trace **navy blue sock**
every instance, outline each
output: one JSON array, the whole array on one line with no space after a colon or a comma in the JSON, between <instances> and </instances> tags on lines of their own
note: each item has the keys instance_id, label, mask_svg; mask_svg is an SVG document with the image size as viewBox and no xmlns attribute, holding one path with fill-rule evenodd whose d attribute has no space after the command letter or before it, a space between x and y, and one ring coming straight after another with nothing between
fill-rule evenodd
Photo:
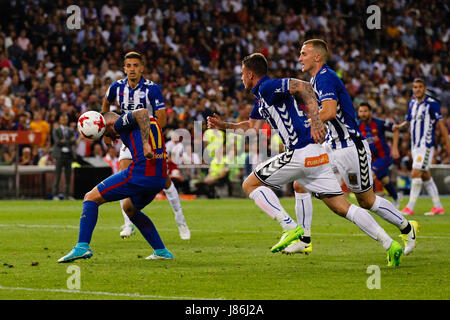
<instances>
[{"instance_id":1,"label":"navy blue sock","mask_svg":"<svg viewBox=\"0 0 450 320\"><path fill-rule=\"evenodd\" d=\"M393 197L394 200L396 200L398 199L398 195L396 190L392 182L390 182L383 187L388 191L389 195Z\"/></svg>"},{"instance_id":2,"label":"navy blue sock","mask_svg":"<svg viewBox=\"0 0 450 320\"><path fill-rule=\"evenodd\" d=\"M92 237L93 231L96 225L98 217L98 204L93 201L83 201L83 210L82 214L80 218L79 237L78 243L90 243Z\"/></svg>"},{"instance_id":3,"label":"navy blue sock","mask_svg":"<svg viewBox=\"0 0 450 320\"><path fill-rule=\"evenodd\" d=\"M147 241L151 246L154 250L160 249L164 249L165 247L162 241L156 228L151 219L142 212L138 212L140 213L133 215L135 216L130 217L131 222L136 226Z\"/></svg>"}]
</instances>

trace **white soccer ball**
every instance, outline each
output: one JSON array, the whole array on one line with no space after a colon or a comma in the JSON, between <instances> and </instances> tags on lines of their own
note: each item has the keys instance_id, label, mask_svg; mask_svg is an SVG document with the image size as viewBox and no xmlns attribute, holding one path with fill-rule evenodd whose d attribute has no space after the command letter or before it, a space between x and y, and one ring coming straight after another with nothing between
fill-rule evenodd
<instances>
[{"instance_id":1,"label":"white soccer ball","mask_svg":"<svg viewBox=\"0 0 450 320\"><path fill-rule=\"evenodd\" d=\"M104 118L99 112L93 111L87 111L80 116L78 120L77 125L78 130L84 137L89 139L96 140L102 137L104 133L106 127L106 123Z\"/></svg>"}]
</instances>

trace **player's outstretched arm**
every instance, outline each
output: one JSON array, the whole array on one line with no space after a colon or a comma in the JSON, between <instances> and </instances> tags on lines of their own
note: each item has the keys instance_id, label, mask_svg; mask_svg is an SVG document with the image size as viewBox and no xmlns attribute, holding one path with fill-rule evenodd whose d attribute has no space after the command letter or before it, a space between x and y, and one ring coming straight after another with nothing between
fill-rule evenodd
<instances>
[{"instance_id":1,"label":"player's outstretched arm","mask_svg":"<svg viewBox=\"0 0 450 320\"><path fill-rule=\"evenodd\" d=\"M240 129L244 131L248 130L249 129L255 129L257 130L261 128L264 121L264 120L255 119L251 119L237 123L225 122L222 120L218 114L214 113L215 114L211 117L210 115L207 119L207 127L210 129L217 129L221 130L230 129L236 130Z\"/></svg>"},{"instance_id":2,"label":"player's outstretched arm","mask_svg":"<svg viewBox=\"0 0 450 320\"><path fill-rule=\"evenodd\" d=\"M149 118L147 109L139 109L134 111L133 111L132 115L138 124L139 125L142 139L144 154L145 157L149 159L153 158L154 154L151 147L149 143L150 125L150 120Z\"/></svg>"},{"instance_id":3,"label":"player's outstretched arm","mask_svg":"<svg viewBox=\"0 0 450 320\"><path fill-rule=\"evenodd\" d=\"M319 108L313 89L309 83L301 80L295 79L289 79L289 91L299 103L303 102L306 108L307 117L308 117L311 124L311 135L314 140L318 143L323 142L325 135L325 131L323 122L319 119Z\"/></svg>"}]
</instances>

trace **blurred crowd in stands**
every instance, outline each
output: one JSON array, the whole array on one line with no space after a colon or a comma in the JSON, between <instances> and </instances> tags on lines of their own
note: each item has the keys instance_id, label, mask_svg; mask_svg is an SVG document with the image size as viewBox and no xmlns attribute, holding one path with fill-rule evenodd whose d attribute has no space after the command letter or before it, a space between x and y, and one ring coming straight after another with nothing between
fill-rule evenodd
<instances>
[{"instance_id":1,"label":"blurred crowd in stands","mask_svg":"<svg viewBox=\"0 0 450 320\"><path fill-rule=\"evenodd\" d=\"M58 124L59 114L68 113L70 127L75 128L78 116L88 110L100 110L105 92L112 82L122 77L123 55L129 51L137 51L145 56L145 76L160 85L165 101L168 119L165 135L169 142L175 129L182 128L193 131L194 121L202 121L205 130L206 117L214 113L221 114L224 119L234 121L247 120L253 105L253 97L243 90L240 78L241 59L249 53L261 52L269 59L271 77L293 77L308 80L298 61L299 50L303 41L312 38L322 38L328 42L330 52L328 64L335 69L346 85L356 108L363 101L369 101L374 109L374 116L399 123L404 117L411 94L411 81L418 76L424 77L429 92L441 102L443 115L450 130L448 110L450 103L449 6L447 1L428 0L418 1L407 0L379 1L382 29L369 29L367 25L369 1L341 0L271 0L119 1L17 0L3 3L0 18L0 130L33 130L42 132L42 142L38 145L23 145L19 151L20 164L46 165L54 163L51 151L54 140L51 132ZM108 151L103 143L89 141L78 135L75 150L78 157L104 157L109 164L116 166L118 151ZM198 170L179 168L172 162L172 168L188 192L192 181L210 181L213 165ZM399 175L409 175L410 163L409 133L401 136L401 158L395 163ZM73 4L79 5L81 17L80 29L69 29L67 8ZM0 164L12 164L16 158L14 146L0 145ZM439 145L432 163L450 163L450 156ZM251 169L244 166L238 170L229 170L230 179L240 181ZM216 167L216 174L224 172L224 167Z\"/></svg>"}]
</instances>

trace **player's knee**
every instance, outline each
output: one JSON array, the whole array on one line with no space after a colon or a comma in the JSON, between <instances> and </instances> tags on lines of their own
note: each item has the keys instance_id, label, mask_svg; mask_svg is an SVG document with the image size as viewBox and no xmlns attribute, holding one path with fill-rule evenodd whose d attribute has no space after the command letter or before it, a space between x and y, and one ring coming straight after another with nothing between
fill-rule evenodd
<instances>
[{"instance_id":1,"label":"player's knee","mask_svg":"<svg viewBox=\"0 0 450 320\"><path fill-rule=\"evenodd\" d=\"M365 209L371 209L374 203L376 198L375 194L372 189L370 189L367 191L362 193L356 194L356 197L358 202L360 206L361 207Z\"/></svg>"},{"instance_id":2,"label":"player's knee","mask_svg":"<svg viewBox=\"0 0 450 320\"><path fill-rule=\"evenodd\" d=\"M386 176L381 179L380 180L380 181L383 186L387 185L390 181L390 178L387 176Z\"/></svg>"},{"instance_id":3,"label":"player's knee","mask_svg":"<svg viewBox=\"0 0 450 320\"><path fill-rule=\"evenodd\" d=\"M132 201L126 200L123 205L123 209L126 215L130 218L134 216L135 214L139 213L140 210L139 210L135 207L134 206L131 202Z\"/></svg>"},{"instance_id":4,"label":"player's knee","mask_svg":"<svg viewBox=\"0 0 450 320\"><path fill-rule=\"evenodd\" d=\"M85 194L84 199L84 201L91 201L95 202L100 205L101 204L105 202L105 201L96 187L95 188Z\"/></svg>"},{"instance_id":5,"label":"player's knee","mask_svg":"<svg viewBox=\"0 0 450 320\"><path fill-rule=\"evenodd\" d=\"M298 193L307 193L307 192L299 183L295 182L294 181L293 187L295 192Z\"/></svg>"}]
</instances>

